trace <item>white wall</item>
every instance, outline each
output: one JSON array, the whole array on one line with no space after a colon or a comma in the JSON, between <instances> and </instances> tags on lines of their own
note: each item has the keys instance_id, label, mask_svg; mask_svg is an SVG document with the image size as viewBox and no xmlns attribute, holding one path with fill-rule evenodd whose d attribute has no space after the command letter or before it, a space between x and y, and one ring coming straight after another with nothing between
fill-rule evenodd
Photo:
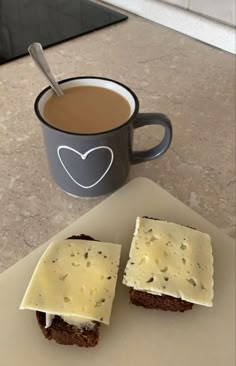
<instances>
[{"instance_id":1,"label":"white wall","mask_svg":"<svg viewBox=\"0 0 236 366\"><path fill-rule=\"evenodd\" d=\"M190 0L189 3L189 9L197 12L203 14L230 24L235 25L236 24L235 19L235 0Z\"/></svg>"},{"instance_id":2,"label":"white wall","mask_svg":"<svg viewBox=\"0 0 236 366\"><path fill-rule=\"evenodd\" d=\"M182 7L189 10L209 17L235 26L236 25L235 14L235 0L161 0L170 3Z\"/></svg>"},{"instance_id":3,"label":"white wall","mask_svg":"<svg viewBox=\"0 0 236 366\"><path fill-rule=\"evenodd\" d=\"M191 0L168 0L168 2L178 2L178 7L173 5L167 4L167 0L163 1L153 0L96 0L99 2L108 3L129 11L143 17L170 28L206 43L234 54L236 53L235 33L235 29L231 26L215 21L192 12L179 6L181 2L183 4L187 1L193 1ZM221 0L224 1L232 1L230 0ZM195 1L200 2L201 0L197 0ZM202 0L204 2L209 0Z\"/></svg>"},{"instance_id":4,"label":"white wall","mask_svg":"<svg viewBox=\"0 0 236 366\"><path fill-rule=\"evenodd\" d=\"M175 5L180 6L187 9L189 4L189 0L162 0L168 3L174 4Z\"/></svg>"},{"instance_id":5,"label":"white wall","mask_svg":"<svg viewBox=\"0 0 236 366\"><path fill-rule=\"evenodd\" d=\"M235 13L235 0L160 0L162 1L191 11L201 14L210 18L218 20L221 22L236 26ZM146 7L146 11L148 6L149 1L145 0L104 0L104 2L123 7L125 9L131 9L135 8L136 11L140 11ZM157 0L153 0L153 2L160 2Z\"/></svg>"}]
</instances>

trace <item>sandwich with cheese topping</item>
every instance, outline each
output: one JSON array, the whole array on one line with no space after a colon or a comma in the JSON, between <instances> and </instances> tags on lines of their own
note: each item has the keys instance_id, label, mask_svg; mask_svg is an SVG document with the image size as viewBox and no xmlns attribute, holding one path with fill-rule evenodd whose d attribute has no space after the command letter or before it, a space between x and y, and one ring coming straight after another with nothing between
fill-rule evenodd
<instances>
[{"instance_id":1,"label":"sandwich with cheese topping","mask_svg":"<svg viewBox=\"0 0 236 366\"><path fill-rule=\"evenodd\" d=\"M37 319L40 327L44 335L47 339L54 339L57 343L64 344L75 344L82 347L94 347L98 342L100 324L104 324L109 325L112 308L112 304L114 299L120 258L121 245L96 241L92 238L84 235L74 236L66 240L53 241L46 250L39 261L36 267L20 306L20 309L28 309L36 312Z\"/></svg>"},{"instance_id":2,"label":"sandwich with cheese topping","mask_svg":"<svg viewBox=\"0 0 236 366\"><path fill-rule=\"evenodd\" d=\"M211 307L213 298L213 259L211 241L209 235L189 227L182 226L174 223L143 217L138 217L136 221L136 226L130 250L129 258L124 272L123 283L130 288L130 301L135 305L141 306L152 309L154 308L158 309L182 312L192 308L193 304L197 304Z\"/></svg>"}]
</instances>

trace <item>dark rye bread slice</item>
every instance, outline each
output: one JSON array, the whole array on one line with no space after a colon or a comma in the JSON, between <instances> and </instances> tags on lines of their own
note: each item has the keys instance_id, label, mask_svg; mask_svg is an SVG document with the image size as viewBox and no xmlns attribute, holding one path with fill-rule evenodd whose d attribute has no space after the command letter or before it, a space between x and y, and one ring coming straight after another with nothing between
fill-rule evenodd
<instances>
[{"instance_id":1,"label":"dark rye bread slice","mask_svg":"<svg viewBox=\"0 0 236 366\"><path fill-rule=\"evenodd\" d=\"M91 329L85 328L79 328L73 325L67 323L59 316L55 316L50 327L45 329L46 318L45 313L36 311L36 315L38 323L42 332L46 338L50 340L54 339L57 343L65 345L72 345L74 344L81 347L93 347L98 344L99 334L99 329L100 323L94 321L94 327ZM91 237L87 235L81 234L82 235L68 237L70 238L67 239L90 240L97 241Z\"/></svg>"},{"instance_id":2,"label":"dark rye bread slice","mask_svg":"<svg viewBox=\"0 0 236 366\"><path fill-rule=\"evenodd\" d=\"M130 295L130 302L135 305L137 306L141 306L148 309L158 309L166 311L183 312L187 310L191 310L193 306L193 303L177 298L171 296L165 295L161 295L163 296L151 294L147 292L130 288L129 297ZM147 217L148 216L144 216L144 218L146 218L154 220L159 220L159 219Z\"/></svg>"},{"instance_id":3,"label":"dark rye bread slice","mask_svg":"<svg viewBox=\"0 0 236 366\"><path fill-rule=\"evenodd\" d=\"M57 343L65 345L72 345L74 344L81 347L87 347L87 348L96 346L98 342L99 336L99 323L94 323L94 329L79 328L75 326L69 324L63 321L62 317L56 316L53 320L52 324L49 328L45 328L45 313L37 311L36 314L39 325L41 330L46 338L50 340L54 339Z\"/></svg>"},{"instance_id":4,"label":"dark rye bread slice","mask_svg":"<svg viewBox=\"0 0 236 366\"><path fill-rule=\"evenodd\" d=\"M129 293L130 295L130 300L132 304L139 306L143 306L144 308L151 309L160 309L165 311L184 312L185 310L189 310L193 308L193 304L184 300L166 295L158 296L160 295L155 295L148 293L144 291L134 290L136 289L131 288Z\"/></svg>"}]
</instances>

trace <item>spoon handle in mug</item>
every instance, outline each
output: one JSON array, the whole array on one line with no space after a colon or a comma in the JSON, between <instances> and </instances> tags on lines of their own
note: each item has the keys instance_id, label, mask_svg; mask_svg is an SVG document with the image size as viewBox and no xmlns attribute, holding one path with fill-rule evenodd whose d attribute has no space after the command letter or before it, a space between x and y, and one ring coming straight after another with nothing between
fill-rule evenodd
<instances>
[{"instance_id":1,"label":"spoon handle in mug","mask_svg":"<svg viewBox=\"0 0 236 366\"><path fill-rule=\"evenodd\" d=\"M61 88L57 82L48 64L43 52L43 49L40 43L35 42L29 46L28 51L36 64L42 72L49 82L51 86L54 91L58 96L62 96L63 92Z\"/></svg>"}]
</instances>

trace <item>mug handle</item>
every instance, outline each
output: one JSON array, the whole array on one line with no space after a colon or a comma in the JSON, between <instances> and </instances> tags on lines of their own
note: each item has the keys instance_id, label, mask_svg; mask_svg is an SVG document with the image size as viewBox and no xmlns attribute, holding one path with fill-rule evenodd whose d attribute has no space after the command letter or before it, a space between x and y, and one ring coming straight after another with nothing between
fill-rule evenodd
<instances>
[{"instance_id":1,"label":"mug handle","mask_svg":"<svg viewBox=\"0 0 236 366\"><path fill-rule=\"evenodd\" d=\"M155 159L159 157L164 154L169 147L171 143L172 137L172 127L171 122L167 116L161 113L139 113L136 119L133 123L133 129L139 128L146 125L159 125L165 128L164 136L161 142L156 146L150 149L145 150L141 151L132 151L131 164L136 164L144 162Z\"/></svg>"}]
</instances>

